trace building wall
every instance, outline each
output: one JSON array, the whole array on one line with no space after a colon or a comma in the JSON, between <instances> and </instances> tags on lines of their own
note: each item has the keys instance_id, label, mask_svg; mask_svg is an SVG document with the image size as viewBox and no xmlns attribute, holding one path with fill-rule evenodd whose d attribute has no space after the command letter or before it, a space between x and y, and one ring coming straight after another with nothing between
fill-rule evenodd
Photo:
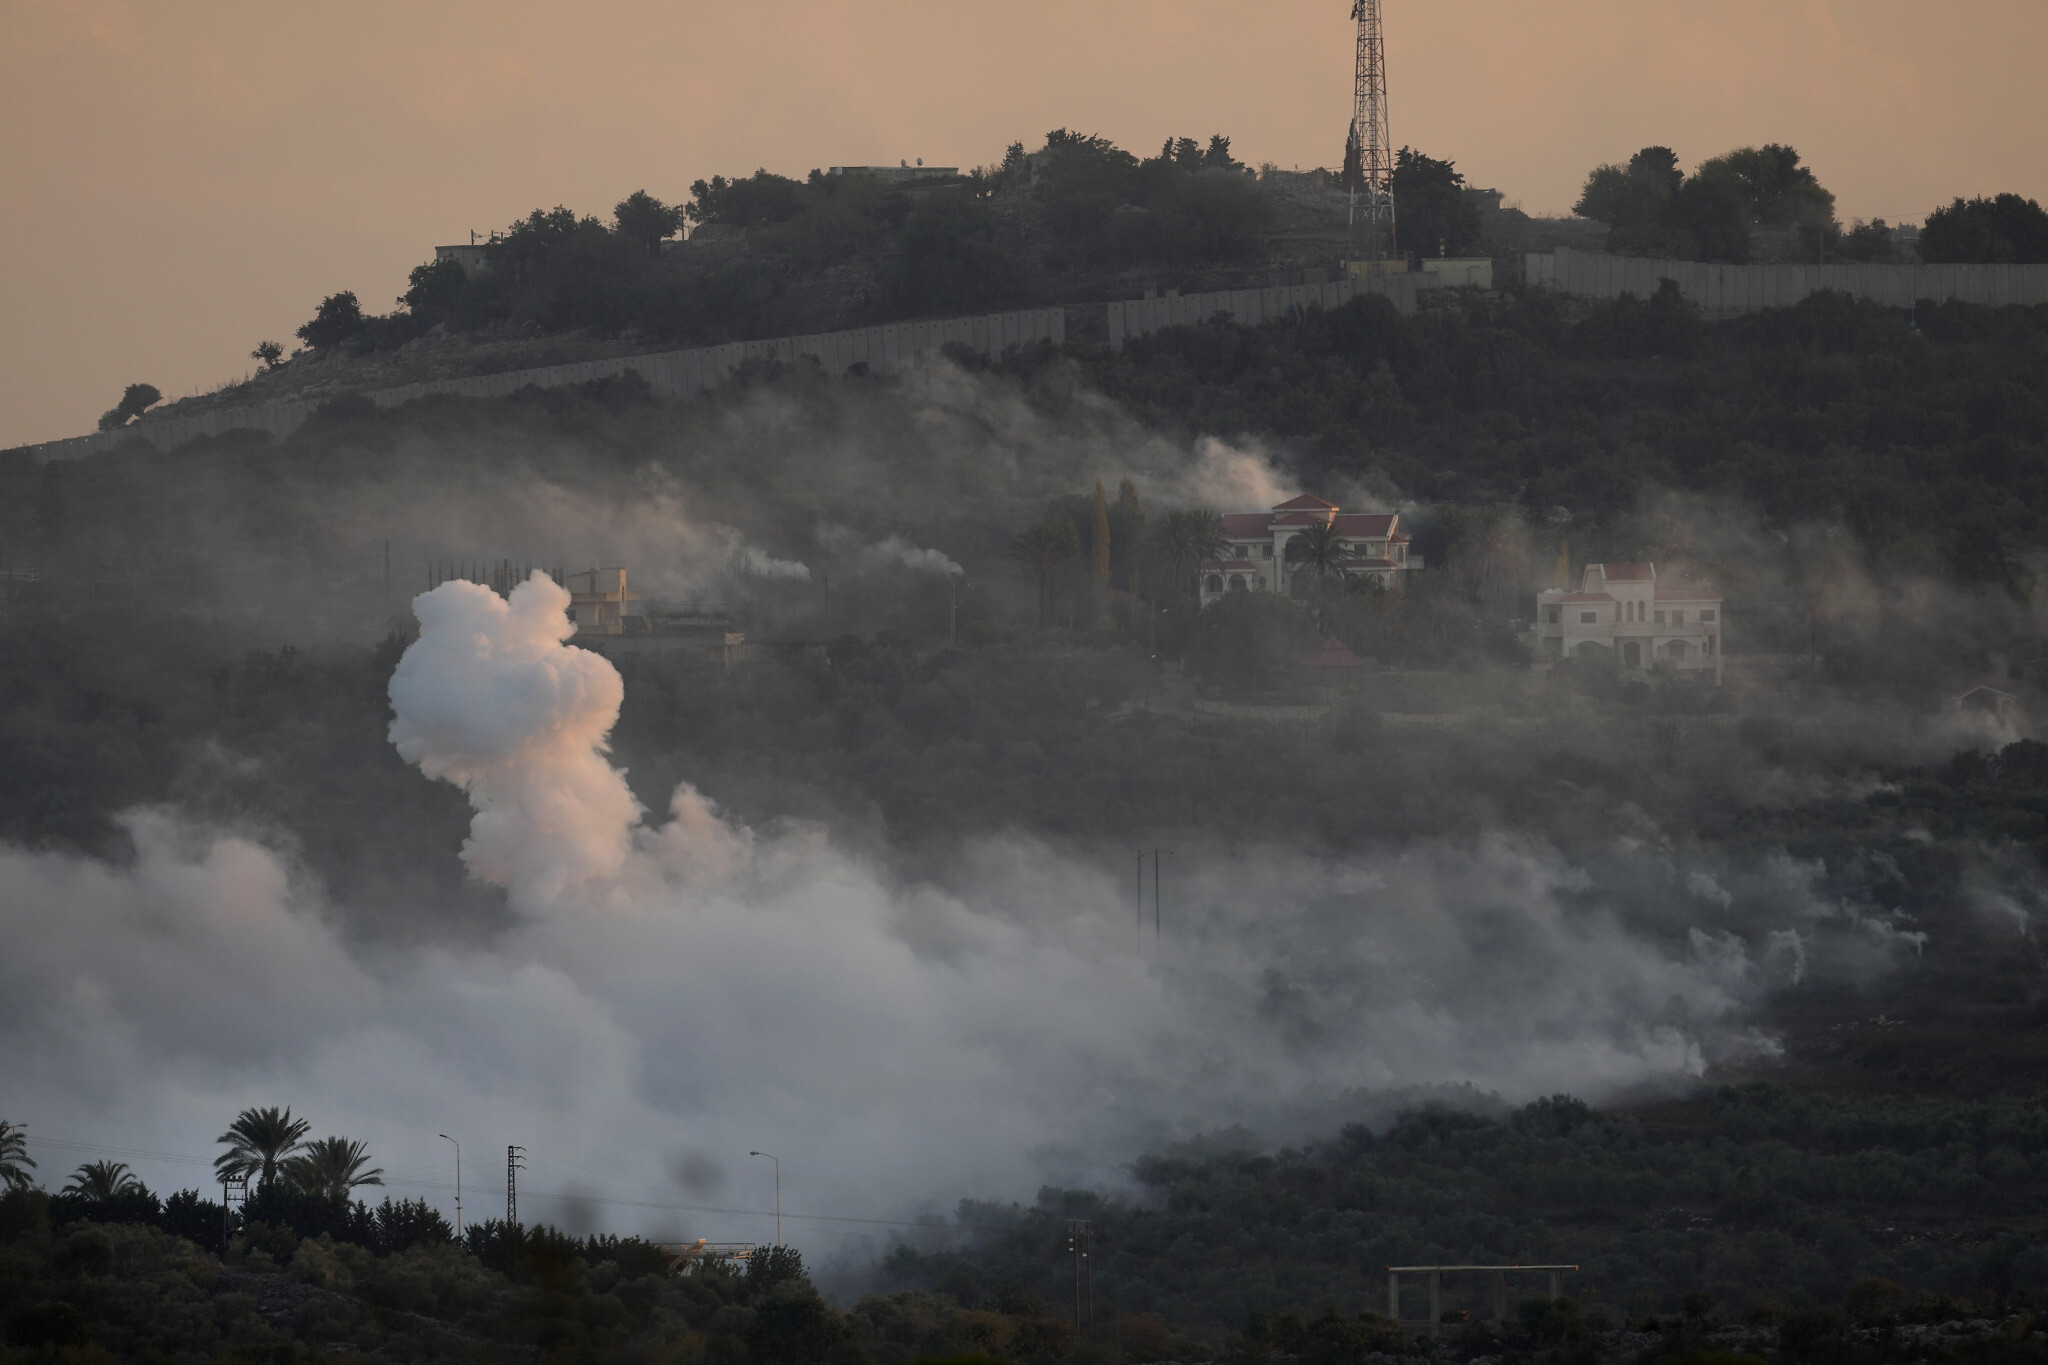
<instances>
[{"instance_id":1,"label":"building wall","mask_svg":"<svg viewBox=\"0 0 2048 1365\"><path fill-rule=\"evenodd\" d=\"M1836 290L1892 307L1906 308L1919 299L1938 301L1950 299L1995 306L2048 303L2048 265L1974 265L1800 264L1734 265L1618 256L1560 248L1551 253L1529 253L1525 258L1525 281L1579 297L1612 300L1626 292L1645 299L1654 294L1664 278L1675 282L1683 296L1709 314L1723 316L1789 306L1820 290Z\"/></svg>"},{"instance_id":2,"label":"building wall","mask_svg":"<svg viewBox=\"0 0 2048 1365\"><path fill-rule=\"evenodd\" d=\"M1325 283L1223 291L1110 302L1107 306L1111 349L1121 350L1127 339L1173 326L1204 323L1220 311L1245 326L1282 319L1295 311L1313 307L1333 309L1369 293L1388 297L1404 317L1416 313L1418 291L1442 286L1442 280L1418 272L1387 275L1378 279L1346 279Z\"/></svg>"},{"instance_id":3,"label":"building wall","mask_svg":"<svg viewBox=\"0 0 2048 1365\"><path fill-rule=\"evenodd\" d=\"M367 392L377 406L387 408L430 394L449 393L472 397L503 397L528 386L550 388L615 377L636 370L658 395L687 396L712 388L749 360L771 359L789 363L805 356L816 358L828 373L840 375L858 363L882 372L954 343L989 356L1041 341L1057 345L1065 341L1065 310L1057 308L981 316L925 321L614 358L433 381ZM259 430L281 439L300 427L317 403L281 402L138 422L126 428L27 447L40 460L81 457L107 450L138 437L166 451L197 437L237 430Z\"/></svg>"}]
</instances>

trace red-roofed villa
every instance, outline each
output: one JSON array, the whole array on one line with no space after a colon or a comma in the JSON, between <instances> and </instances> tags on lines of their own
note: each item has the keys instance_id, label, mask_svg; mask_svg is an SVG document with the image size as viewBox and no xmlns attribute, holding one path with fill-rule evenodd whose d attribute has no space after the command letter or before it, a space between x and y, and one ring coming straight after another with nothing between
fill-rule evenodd
<instances>
[{"instance_id":1,"label":"red-roofed villa","mask_svg":"<svg viewBox=\"0 0 2048 1365\"><path fill-rule=\"evenodd\" d=\"M1371 577L1389 589L1399 586L1401 573L1423 567L1421 558L1409 555L1410 538L1398 530L1398 513L1345 513L1336 505L1304 494L1263 513L1229 513L1220 518L1227 547L1220 558L1203 562L1199 575L1200 601L1205 606L1232 591L1269 591L1295 595L1306 589L1307 579L1287 557L1287 543L1311 525L1333 522L1349 550L1340 567L1347 578Z\"/></svg>"}]
</instances>

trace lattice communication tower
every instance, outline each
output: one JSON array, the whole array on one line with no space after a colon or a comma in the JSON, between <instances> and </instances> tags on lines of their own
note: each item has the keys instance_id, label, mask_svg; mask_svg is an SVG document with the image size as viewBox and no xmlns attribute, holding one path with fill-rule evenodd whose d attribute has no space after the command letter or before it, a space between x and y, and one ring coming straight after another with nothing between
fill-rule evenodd
<instances>
[{"instance_id":1,"label":"lattice communication tower","mask_svg":"<svg viewBox=\"0 0 2048 1365\"><path fill-rule=\"evenodd\" d=\"M1354 104L1346 151L1346 179L1350 189L1350 245L1352 257L1376 264L1396 257L1395 209L1392 185L1394 162L1390 138L1380 0L1353 0L1352 16L1358 23Z\"/></svg>"}]
</instances>

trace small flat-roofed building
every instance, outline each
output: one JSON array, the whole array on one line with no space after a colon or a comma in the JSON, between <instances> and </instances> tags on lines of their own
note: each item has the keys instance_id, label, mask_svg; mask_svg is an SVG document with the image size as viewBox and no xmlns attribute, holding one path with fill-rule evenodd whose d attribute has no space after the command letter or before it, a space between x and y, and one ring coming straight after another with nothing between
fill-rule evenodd
<instances>
[{"instance_id":1,"label":"small flat-roofed building","mask_svg":"<svg viewBox=\"0 0 2048 1365\"><path fill-rule=\"evenodd\" d=\"M1588 657L1591 651L1606 651L1625 668L1668 667L1688 676L1710 675L1718 685L1722 675L1722 634L1725 621L1722 595L1709 589L1658 583L1653 562L1593 563L1584 567L1579 590L1548 589L1536 594L1535 661L1537 668L1546 668L1564 659Z\"/></svg>"}]
</instances>

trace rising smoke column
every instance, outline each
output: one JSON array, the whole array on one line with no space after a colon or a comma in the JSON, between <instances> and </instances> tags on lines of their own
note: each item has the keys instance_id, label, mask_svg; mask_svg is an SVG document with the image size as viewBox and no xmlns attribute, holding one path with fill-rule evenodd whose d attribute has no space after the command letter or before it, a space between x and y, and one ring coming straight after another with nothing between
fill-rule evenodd
<instances>
[{"instance_id":1,"label":"rising smoke column","mask_svg":"<svg viewBox=\"0 0 2048 1365\"><path fill-rule=\"evenodd\" d=\"M538 571L504 599L485 586L459 581L446 582L414 600L422 634L404 653L388 687L395 716L388 735L402 757L428 775L463 787L477 811L462 856L476 877L510 889L516 904L528 909L557 899L579 884L618 876L626 862L641 808L618 770L605 757L623 698L623 681L610 663L590 651L564 646L575 627L567 620L568 592Z\"/></svg>"}]
</instances>

